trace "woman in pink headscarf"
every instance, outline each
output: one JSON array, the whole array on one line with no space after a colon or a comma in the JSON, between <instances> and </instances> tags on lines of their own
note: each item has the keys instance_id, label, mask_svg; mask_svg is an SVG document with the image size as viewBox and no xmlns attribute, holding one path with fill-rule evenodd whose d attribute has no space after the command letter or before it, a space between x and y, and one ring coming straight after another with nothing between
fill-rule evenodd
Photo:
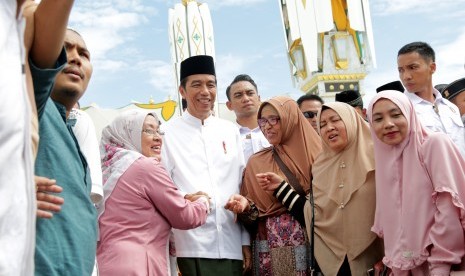
<instances>
[{"instance_id":1,"label":"woman in pink headscarf","mask_svg":"<svg viewBox=\"0 0 465 276\"><path fill-rule=\"evenodd\" d=\"M369 105L368 114L375 150L376 182L376 210L373 231L384 239L385 251L384 263L392 269L394 275L449 275L450 271L462 262L465 252L464 228L465 224L465 162L451 140L443 133L433 133L422 126L411 103L405 95L396 91L385 91L376 95Z\"/></svg>"},{"instance_id":2,"label":"woman in pink headscarf","mask_svg":"<svg viewBox=\"0 0 465 276\"><path fill-rule=\"evenodd\" d=\"M204 224L206 220L209 207L209 200L207 195L201 192L183 197L174 185L160 161L160 154L162 143L162 133L159 129L159 121L156 114L137 110L129 110L121 114L109 125L102 132L101 148L104 194L104 201L98 206L100 238L97 248L97 258L100 275L170 275L170 270L168 266L168 246L170 230L174 228L185 230L194 228Z\"/></svg>"}]
</instances>

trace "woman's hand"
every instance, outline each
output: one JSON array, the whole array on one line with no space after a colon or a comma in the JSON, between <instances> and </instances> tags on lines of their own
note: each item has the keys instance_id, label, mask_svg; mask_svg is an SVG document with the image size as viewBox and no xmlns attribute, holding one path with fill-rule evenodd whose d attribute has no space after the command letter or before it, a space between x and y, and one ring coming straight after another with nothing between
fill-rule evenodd
<instances>
[{"instance_id":1,"label":"woman's hand","mask_svg":"<svg viewBox=\"0 0 465 276\"><path fill-rule=\"evenodd\" d=\"M264 173L260 173L256 174L256 177L259 184L262 189L266 191L275 191L279 186L283 180L280 176L272 172L268 172Z\"/></svg>"},{"instance_id":2,"label":"woman's hand","mask_svg":"<svg viewBox=\"0 0 465 276\"><path fill-rule=\"evenodd\" d=\"M238 194L235 194L231 196L229 200L224 207L224 208L229 210L235 213L236 214L240 214L244 212L246 212L250 209L250 205L247 199L243 196Z\"/></svg>"},{"instance_id":3,"label":"woman's hand","mask_svg":"<svg viewBox=\"0 0 465 276\"><path fill-rule=\"evenodd\" d=\"M206 197L209 202L211 198L210 197L208 194L202 191L198 191L198 192L191 194L186 194L184 197L185 199L190 201L193 202L197 200L202 197Z\"/></svg>"}]
</instances>

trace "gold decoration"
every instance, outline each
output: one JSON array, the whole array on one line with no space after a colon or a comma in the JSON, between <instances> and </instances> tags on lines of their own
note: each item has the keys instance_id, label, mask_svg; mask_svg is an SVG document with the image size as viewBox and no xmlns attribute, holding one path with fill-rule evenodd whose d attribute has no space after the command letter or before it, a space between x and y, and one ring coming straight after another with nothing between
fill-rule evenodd
<instances>
[{"instance_id":1,"label":"gold decoration","mask_svg":"<svg viewBox=\"0 0 465 276\"><path fill-rule=\"evenodd\" d=\"M311 89L315 86L316 86L319 81L325 81L332 80L336 81L341 80L361 80L365 78L366 77L366 73L356 73L352 74L319 74L314 76L311 80L301 87L301 90L305 92L310 90Z\"/></svg>"},{"instance_id":2,"label":"gold decoration","mask_svg":"<svg viewBox=\"0 0 465 276\"><path fill-rule=\"evenodd\" d=\"M176 106L177 106L176 102L172 100L169 100L164 102L158 103L154 103L153 99L151 99L148 104L134 104L140 108L147 109L162 109L161 111L161 115L164 120L167 121L174 115Z\"/></svg>"}]
</instances>

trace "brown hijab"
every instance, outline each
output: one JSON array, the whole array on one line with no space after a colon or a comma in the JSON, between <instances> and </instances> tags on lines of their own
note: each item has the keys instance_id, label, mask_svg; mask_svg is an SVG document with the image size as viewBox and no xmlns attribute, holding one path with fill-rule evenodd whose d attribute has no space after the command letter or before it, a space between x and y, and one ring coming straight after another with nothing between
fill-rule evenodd
<instances>
[{"instance_id":1,"label":"brown hijab","mask_svg":"<svg viewBox=\"0 0 465 276\"><path fill-rule=\"evenodd\" d=\"M278 96L262 103L258 112L258 118L261 118L262 110L264 106L269 104L276 109L280 118L280 130L283 134L279 145L266 148L250 157L244 172L241 194L255 203L259 211L259 217L278 215L287 210L273 195L272 192L265 192L258 184L255 177L256 173L272 172L276 173L285 179L287 179L284 174L280 169L273 157L272 149L273 147L283 162L296 177L305 192L308 193L310 186L312 164L321 151L321 139L308 122L299 109L295 101L288 97Z\"/></svg>"},{"instance_id":2,"label":"brown hijab","mask_svg":"<svg viewBox=\"0 0 465 276\"><path fill-rule=\"evenodd\" d=\"M375 168L373 142L368 124L356 112L354 108L344 103L335 102L324 104L322 108L328 107L336 112L341 118L344 123L347 133L348 144L342 151L335 153L323 139L323 151L318 157L313 165L312 171L313 177L313 191L315 206L315 256L324 274L337 274L338 267L333 264L341 264L347 254L351 270L353 275L361 275L382 256L382 250L381 243L373 243L377 236L369 230L373 224L375 207ZM304 208L307 223L310 223L311 216L311 208ZM320 123L321 111L318 115L318 127Z\"/></svg>"}]
</instances>

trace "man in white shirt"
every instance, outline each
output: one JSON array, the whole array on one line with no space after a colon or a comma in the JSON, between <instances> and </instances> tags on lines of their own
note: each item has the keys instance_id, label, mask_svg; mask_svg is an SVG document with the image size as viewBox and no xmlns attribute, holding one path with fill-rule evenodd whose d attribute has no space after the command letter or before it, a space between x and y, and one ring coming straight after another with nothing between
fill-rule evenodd
<instances>
[{"instance_id":1,"label":"man in white shirt","mask_svg":"<svg viewBox=\"0 0 465 276\"><path fill-rule=\"evenodd\" d=\"M227 88L226 93L228 100L226 104L229 110L234 111L236 115L236 122L242 138L243 151L245 161L246 163L250 156L262 149L271 146L258 126L257 117L258 109L260 105L260 98L256 84L250 76L245 74L242 74L237 76Z\"/></svg>"},{"instance_id":2,"label":"man in white shirt","mask_svg":"<svg viewBox=\"0 0 465 276\"><path fill-rule=\"evenodd\" d=\"M402 47L398 52L397 60L399 77L407 92L403 92L407 95L414 106L415 110L423 125L433 131L446 133L452 140L460 151L465 159L465 129L457 106L442 97L441 93L433 87L432 76L436 70L435 53L431 46L423 42L412 42Z\"/></svg>"},{"instance_id":3,"label":"man in white shirt","mask_svg":"<svg viewBox=\"0 0 465 276\"><path fill-rule=\"evenodd\" d=\"M79 103L71 111L68 118L68 121L72 128L74 134L81 150L85 157L89 167L92 185L91 192L91 199L94 204L98 204L103 198L102 173L100 155L99 144L96 133L94 124L91 118L86 112L79 109Z\"/></svg>"},{"instance_id":4,"label":"man in white shirt","mask_svg":"<svg viewBox=\"0 0 465 276\"><path fill-rule=\"evenodd\" d=\"M243 261L243 246L250 246L250 237L240 223L236 222L233 213L223 208L231 195L239 192L244 166L244 161L241 138L237 127L232 123L211 115L211 108L216 98L217 86L213 57L200 55L188 58L181 63L179 92L187 102L187 109L182 116L171 120L161 126L165 133L162 151L162 160L173 181L180 191L188 197L197 191L207 192L211 201L211 211L204 225L192 230L173 230L175 238L177 260L179 269L183 276L195 275L199 276L206 275L242 275Z\"/></svg>"},{"instance_id":5,"label":"man in white shirt","mask_svg":"<svg viewBox=\"0 0 465 276\"><path fill-rule=\"evenodd\" d=\"M34 271L35 223L36 213L35 188L33 176L33 160L30 129L31 123L31 105L28 99L25 80L25 59L24 34L25 20L20 12L22 1L0 1L0 8L0 108L0 151L2 155L0 159L0 275L33 275Z\"/></svg>"}]
</instances>

